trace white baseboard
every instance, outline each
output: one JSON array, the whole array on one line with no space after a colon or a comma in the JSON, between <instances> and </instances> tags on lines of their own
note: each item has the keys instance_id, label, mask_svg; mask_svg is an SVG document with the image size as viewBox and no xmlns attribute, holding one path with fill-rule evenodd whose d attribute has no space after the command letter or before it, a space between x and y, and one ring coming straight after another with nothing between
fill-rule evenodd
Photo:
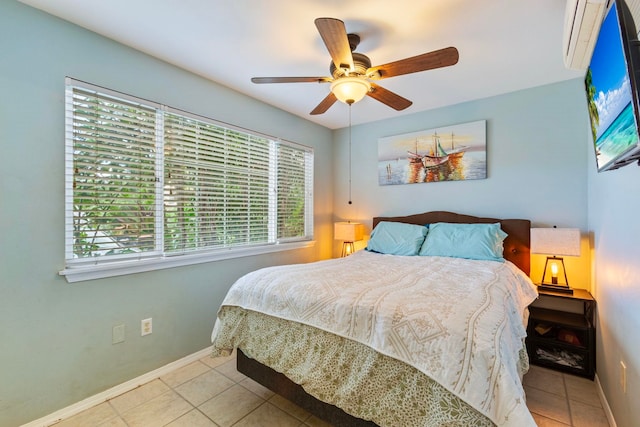
<instances>
[{"instance_id":1,"label":"white baseboard","mask_svg":"<svg viewBox=\"0 0 640 427\"><path fill-rule=\"evenodd\" d=\"M610 426L611 427L618 427L613 416L611 409L605 396L600 382L597 373L595 377L596 388L604 411Z\"/></svg>"},{"instance_id":2,"label":"white baseboard","mask_svg":"<svg viewBox=\"0 0 640 427\"><path fill-rule=\"evenodd\" d=\"M209 355L211 352L211 347L209 347L163 366L159 368L97 394L55 412L46 416L23 425L20 427L48 427L64 419L68 418L94 406L132 390L157 378Z\"/></svg>"}]
</instances>

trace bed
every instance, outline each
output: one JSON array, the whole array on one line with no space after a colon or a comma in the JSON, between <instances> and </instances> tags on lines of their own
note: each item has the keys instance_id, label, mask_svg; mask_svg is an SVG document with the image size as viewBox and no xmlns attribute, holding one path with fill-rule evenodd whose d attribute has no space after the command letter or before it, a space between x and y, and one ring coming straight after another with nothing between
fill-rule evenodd
<instances>
[{"instance_id":1,"label":"bed","mask_svg":"<svg viewBox=\"0 0 640 427\"><path fill-rule=\"evenodd\" d=\"M335 426L536 426L527 408L521 380L529 365L524 343L527 306L538 296L529 277L529 242L530 224L529 220L484 218L439 211L399 217L375 217L369 248L389 237L395 242L397 230L408 233L400 239L399 254L382 251L360 251L346 258L296 265L269 267L245 275L232 286L219 311L212 335L213 356L227 355L236 348L238 370ZM454 236L470 239L467 229L500 234L499 244L488 249L502 252L497 259L463 255L476 242L461 245L454 239L436 247L437 236ZM419 241L415 233L425 233L411 257L403 253L405 247ZM454 254L437 252L455 241Z\"/></svg>"}]
</instances>

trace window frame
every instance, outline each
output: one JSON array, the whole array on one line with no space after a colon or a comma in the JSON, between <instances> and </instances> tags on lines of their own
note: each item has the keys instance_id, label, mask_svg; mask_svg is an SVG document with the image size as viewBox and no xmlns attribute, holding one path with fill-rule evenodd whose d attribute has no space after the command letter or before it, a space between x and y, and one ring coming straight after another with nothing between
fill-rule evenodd
<instances>
[{"instance_id":1,"label":"window frame","mask_svg":"<svg viewBox=\"0 0 640 427\"><path fill-rule=\"evenodd\" d=\"M314 166L314 152L313 148L253 131L164 105L67 77L65 83L65 268L59 272L69 283L73 282L103 278L229 259L311 247L315 244L313 232L314 211L313 206ZM253 244L249 243L228 247L217 247L178 252L166 252L163 242L165 232L164 215L164 172L166 164L164 157L164 114L174 114L244 134L248 136L267 139L272 151L280 145L294 147L304 154L305 169L304 174L305 187L304 226L304 235L290 239L277 239L274 226L278 223L277 212L279 208L269 209L268 228L269 237L265 243ZM133 256L107 255L92 257L74 258L73 253L74 231L73 227L74 211L74 110L68 106L73 103L74 88L138 104L147 108L154 108L159 119L155 125L160 127L156 134L156 148L157 152L156 169L156 188L154 204L156 214L154 237L156 243L153 251L139 253ZM269 161L269 199L274 198L278 172L272 161Z\"/></svg>"}]
</instances>

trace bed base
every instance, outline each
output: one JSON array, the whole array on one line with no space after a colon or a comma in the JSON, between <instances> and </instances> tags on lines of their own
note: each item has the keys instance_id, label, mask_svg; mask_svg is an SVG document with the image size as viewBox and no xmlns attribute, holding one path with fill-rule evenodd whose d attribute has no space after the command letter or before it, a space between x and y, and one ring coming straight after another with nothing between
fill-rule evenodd
<instances>
[{"instance_id":1,"label":"bed base","mask_svg":"<svg viewBox=\"0 0 640 427\"><path fill-rule=\"evenodd\" d=\"M354 427L377 427L377 424L352 416L336 406L323 402L308 394L304 390L301 386L293 382L284 375L248 357L239 349L237 351L237 370L257 382L273 391L319 418L335 426Z\"/></svg>"}]
</instances>

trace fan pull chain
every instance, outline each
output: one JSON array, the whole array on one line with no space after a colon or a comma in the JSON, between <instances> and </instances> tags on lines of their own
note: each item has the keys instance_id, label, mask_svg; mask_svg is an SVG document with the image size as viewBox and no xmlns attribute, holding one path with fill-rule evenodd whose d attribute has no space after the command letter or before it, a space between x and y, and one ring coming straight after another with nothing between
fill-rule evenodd
<instances>
[{"instance_id":1,"label":"fan pull chain","mask_svg":"<svg viewBox=\"0 0 640 427\"><path fill-rule=\"evenodd\" d=\"M352 203L352 158L351 160L352 152L352 129L351 110L353 102L348 103L349 107L349 163L348 167L349 171L349 199L348 204L351 205Z\"/></svg>"}]
</instances>

